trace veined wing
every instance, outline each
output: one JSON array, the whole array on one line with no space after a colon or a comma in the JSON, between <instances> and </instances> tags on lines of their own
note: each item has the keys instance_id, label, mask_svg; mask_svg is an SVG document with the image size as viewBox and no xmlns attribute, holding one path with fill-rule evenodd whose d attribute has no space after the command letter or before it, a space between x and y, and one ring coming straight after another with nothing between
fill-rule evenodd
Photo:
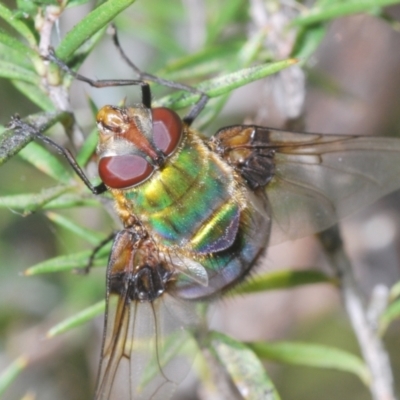
<instances>
[{"instance_id":1,"label":"veined wing","mask_svg":"<svg viewBox=\"0 0 400 400\"><path fill-rule=\"evenodd\" d=\"M169 280L173 273L159 259L153 244L130 230L123 230L116 237L110 257L107 273L107 305L104 337L95 400L118 400L122 399L137 400L154 400L169 399L178 385L188 373L196 351L193 335L200 323L200 318L196 310L197 304L193 302L186 302L168 293Z\"/></svg>"},{"instance_id":2,"label":"veined wing","mask_svg":"<svg viewBox=\"0 0 400 400\"><path fill-rule=\"evenodd\" d=\"M254 126L233 126L219 131L212 140L217 143L216 147L224 156L244 177L256 192L264 188L268 198L273 221L270 244L275 244L290 239L294 239L324 230L342 218L361 208L366 206L400 187L400 140L395 138L297 133Z\"/></svg>"}]
</instances>

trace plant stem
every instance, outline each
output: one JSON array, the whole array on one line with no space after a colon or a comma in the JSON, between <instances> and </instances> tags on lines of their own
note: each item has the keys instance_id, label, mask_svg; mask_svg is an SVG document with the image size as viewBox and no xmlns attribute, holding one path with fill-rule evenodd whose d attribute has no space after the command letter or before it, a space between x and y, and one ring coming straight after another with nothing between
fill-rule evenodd
<instances>
[{"instance_id":1,"label":"plant stem","mask_svg":"<svg viewBox=\"0 0 400 400\"><path fill-rule=\"evenodd\" d=\"M359 344L363 358L370 372L370 390L373 400L395 400L393 375L388 355L380 338L375 325L368 316L368 311L359 290L355 279L350 261L344 250L338 225L320 234L319 237L329 260L337 275L340 281L340 285L343 302Z\"/></svg>"},{"instance_id":2,"label":"plant stem","mask_svg":"<svg viewBox=\"0 0 400 400\"><path fill-rule=\"evenodd\" d=\"M42 84L44 88L46 88L50 98L57 110L68 112L72 114L72 110L67 87L62 84L59 70L53 68L48 61L44 61L44 69L42 76ZM39 48L39 52L42 57L47 57L49 53L49 49L51 45L51 36L54 26L57 22L62 12L61 7L49 6L44 9L43 17L37 25L36 27L40 35ZM76 122L74 120L73 123L68 126L64 126L71 141L75 148L79 148L82 144L84 139L82 132Z\"/></svg>"}]
</instances>

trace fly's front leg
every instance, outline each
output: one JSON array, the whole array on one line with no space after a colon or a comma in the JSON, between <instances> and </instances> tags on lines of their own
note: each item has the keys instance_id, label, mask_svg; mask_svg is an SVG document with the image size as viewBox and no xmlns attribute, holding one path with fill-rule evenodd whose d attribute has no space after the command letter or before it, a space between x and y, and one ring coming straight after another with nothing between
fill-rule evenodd
<instances>
[{"instance_id":1,"label":"fly's front leg","mask_svg":"<svg viewBox=\"0 0 400 400\"><path fill-rule=\"evenodd\" d=\"M74 71L66 64L55 55L54 49L49 49L49 53L45 58L55 64L61 69L78 80L87 83L91 86L97 88L113 87L126 86L140 86L142 91L142 102L145 107L151 108L151 92L148 83L141 79L137 80L115 79L105 79L97 80L91 79L80 74Z\"/></svg>"},{"instance_id":2,"label":"fly's front leg","mask_svg":"<svg viewBox=\"0 0 400 400\"><path fill-rule=\"evenodd\" d=\"M58 65L60 69L74 77L76 79L89 84L93 87L99 88L123 86L140 86L142 91L142 104L147 108L151 108L151 93L148 81L154 82L160 85L198 95L200 97L182 120L186 125L190 126L204 108L209 99L208 95L202 91L194 87L177 82L164 79L142 71L131 61L122 48L115 27L111 25L113 41L123 59L134 71L137 75L139 79L108 79L96 80L88 78L74 71L66 64L57 57L53 49L50 49L46 59Z\"/></svg>"},{"instance_id":3,"label":"fly's front leg","mask_svg":"<svg viewBox=\"0 0 400 400\"><path fill-rule=\"evenodd\" d=\"M40 140L54 148L62 155L63 155L79 177L93 194L98 195L105 192L107 188L104 183L94 186L92 184L69 150L61 146L46 136L42 134L40 130L36 127L23 121L20 117L14 116L11 121L10 128L17 130L23 130L25 131L34 138L36 138Z\"/></svg>"}]
</instances>

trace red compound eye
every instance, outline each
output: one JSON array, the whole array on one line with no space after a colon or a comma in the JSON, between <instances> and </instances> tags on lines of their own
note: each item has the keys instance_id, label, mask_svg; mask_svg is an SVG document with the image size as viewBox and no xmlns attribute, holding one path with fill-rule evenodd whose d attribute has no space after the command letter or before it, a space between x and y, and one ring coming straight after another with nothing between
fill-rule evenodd
<instances>
[{"instance_id":1,"label":"red compound eye","mask_svg":"<svg viewBox=\"0 0 400 400\"><path fill-rule=\"evenodd\" d=\"M152 109L153 123L153 140L158 149L162 151L165 155L169 155L174 151L180 140L182 133L183 125L179 116L173 111L167 108L160 107Z\"/></svg>"},{"instance_id":2,"label":"red compound eye","mask_svg":"<svg viewBox=\"0 0 400 400\"><path fill-rule=\"evenodd\" d=\"M109 187L117 189L124 189L138 184L147 179L153 173L153 168L143 157L136 155L124 155L120 156L101 157L98 168L101 179Z\"/></svg>"}]
</instances>

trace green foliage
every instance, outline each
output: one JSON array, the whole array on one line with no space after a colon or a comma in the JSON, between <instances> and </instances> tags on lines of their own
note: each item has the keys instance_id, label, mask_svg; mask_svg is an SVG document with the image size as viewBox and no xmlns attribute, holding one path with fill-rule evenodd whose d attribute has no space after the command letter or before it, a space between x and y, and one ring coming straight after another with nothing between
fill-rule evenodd
<instances>
[{"instance_id":1,"label":"green foliage","mask_svg":"<svg viewBox=\"0 0 400 400\"><path fill-rule=\"evenodd\" d=\"M1 373L0 378L0 396L3 395L7 388L27 366L28 362L27 357L21 356L8 366L8 368Z\"/></svg>"},{"instance_id":2,"label":"green foliage","mask_svg":"<svg viewBox=\"0 0 400 400\"><path fill-rule=\"evenodd\" d=\"M103 37L109 23L114 21L123 33L140 40L153 49L151 72L166 79L182 80L204 91L211 97L217 97L203 113L201 123L206 124L217 115L234 89L278 72L296 63L304 66L313 54L326 34L327 22L340 17L360 12L379 14L382 7L400 2L395 0L355 1L318 1L309 9L304 9L290 24L297 29L295 44L288 60L275 60L270 52L262 47L266 32L259 32L249 37L245 36L246 25L249 19L246 2L239 0L224 2L209 2L204 45L193 53L189 53L176 32L176 25L182 24L186 15L177 1L172 7L169 2L152 0L140 2L128 10L135 0L109 0L100 2L70 30L57 44L55 50L58 57L77 69L96 47ZM69 271L86 266L93 246L98 245L109 233L110 222L102 223L101 230L81 226L79 211L103 210L104 203L90 196L80 181L57 155L40 144L34 143L29 135L16 136L15 132L9 129L0 133L0 164L4 163L16 155L30 165L31 170L42 171L54 184L35 193L28 183L25 193L0 193L0 208L9 209L27 214L45 210L44 216L68 245L63 246L64 254L49 258L27 268L24 275L65 274ZM59 123L71 137L71 117L48 94L48 85L53 85L61 90L68 90L72 80L54 65L49 66L39 55L41 32L34 26L51 6L54 14L62 14L64 9L86 4L87 0L54 1L28 1L18 0L15 11L0 2L0 17L8 30L0 30L0 77L7 80L42 112L23 119L43 133ZM228 374L239 391L245 385L248 399L259 399L259 390L269 391L271 400L280 398L259 359L266 359L284 363L334 369L355 374L368 385L368 374L362 361L354 355L334 348L302 343L241 343L220 333L210 332L209 349L221 365L226 367ZM58 301L58 310L68 310L72 315L49 330L47 336L52 337L81 326L104 311L104 302L98 296L101 286L98 282L92 283L86 278L86 285L93 285L97 287L91 292L82 286L77 290L70 279L63 277L59 283L67 295ZM270 290L289 289L310 284L336 283L331 277L313 270L295 271L291 269L253 277L231 293L241 295ZM83 166L89 164L96 144L93 116L98 108L90 98L90 111L86 111L87 119L84 123L89 126L91 131L84 143L76 146L78 163ZM177 92L158 99L153 103L178 109L193 105L199 96L184 92ZM25 367L27 361L21 356L0 377L0 395ZM399 283L393 289L393 301L381 321L381 332L400 315ZM96 255L93 266L106 266L110 245L101 249ZM85 240L85 251L73 241L77 238ZM241 365L247 365L247 370L240 369ZM101 220L108 217L101 212ZM77 213L67 214L77 208Z\"/></svg>"},{"instance_id":3,"label":"green foliage","mask_svg":"<svg viewBox=\"0 0 400 400\"><path fill-rule=\"evenodd\" d=\"M313 344L293 342L280 342L260 343L254 342L249 344L250 347L261 359L290 364L306 366L319 368L336 369L340 371L354 373L367 386L370 380L369 372L364 363L359 357L342 350L331 347Z\"/></svg>"},{"instance_id":4,"label":"green foliage","mask_svg":"<svg viewBox=\"0 0 400 400\"><path fill-rule=\"evenodd\" d=\"M232 295L238 295L262 292L268 290L288 289L293 287L319 283L335 283L335 280L320 271L312 270L297 270L290 269L286 270L280 270L269 273L256 275L241 284L228 293Z\"/></svg>"}]
</instances>

